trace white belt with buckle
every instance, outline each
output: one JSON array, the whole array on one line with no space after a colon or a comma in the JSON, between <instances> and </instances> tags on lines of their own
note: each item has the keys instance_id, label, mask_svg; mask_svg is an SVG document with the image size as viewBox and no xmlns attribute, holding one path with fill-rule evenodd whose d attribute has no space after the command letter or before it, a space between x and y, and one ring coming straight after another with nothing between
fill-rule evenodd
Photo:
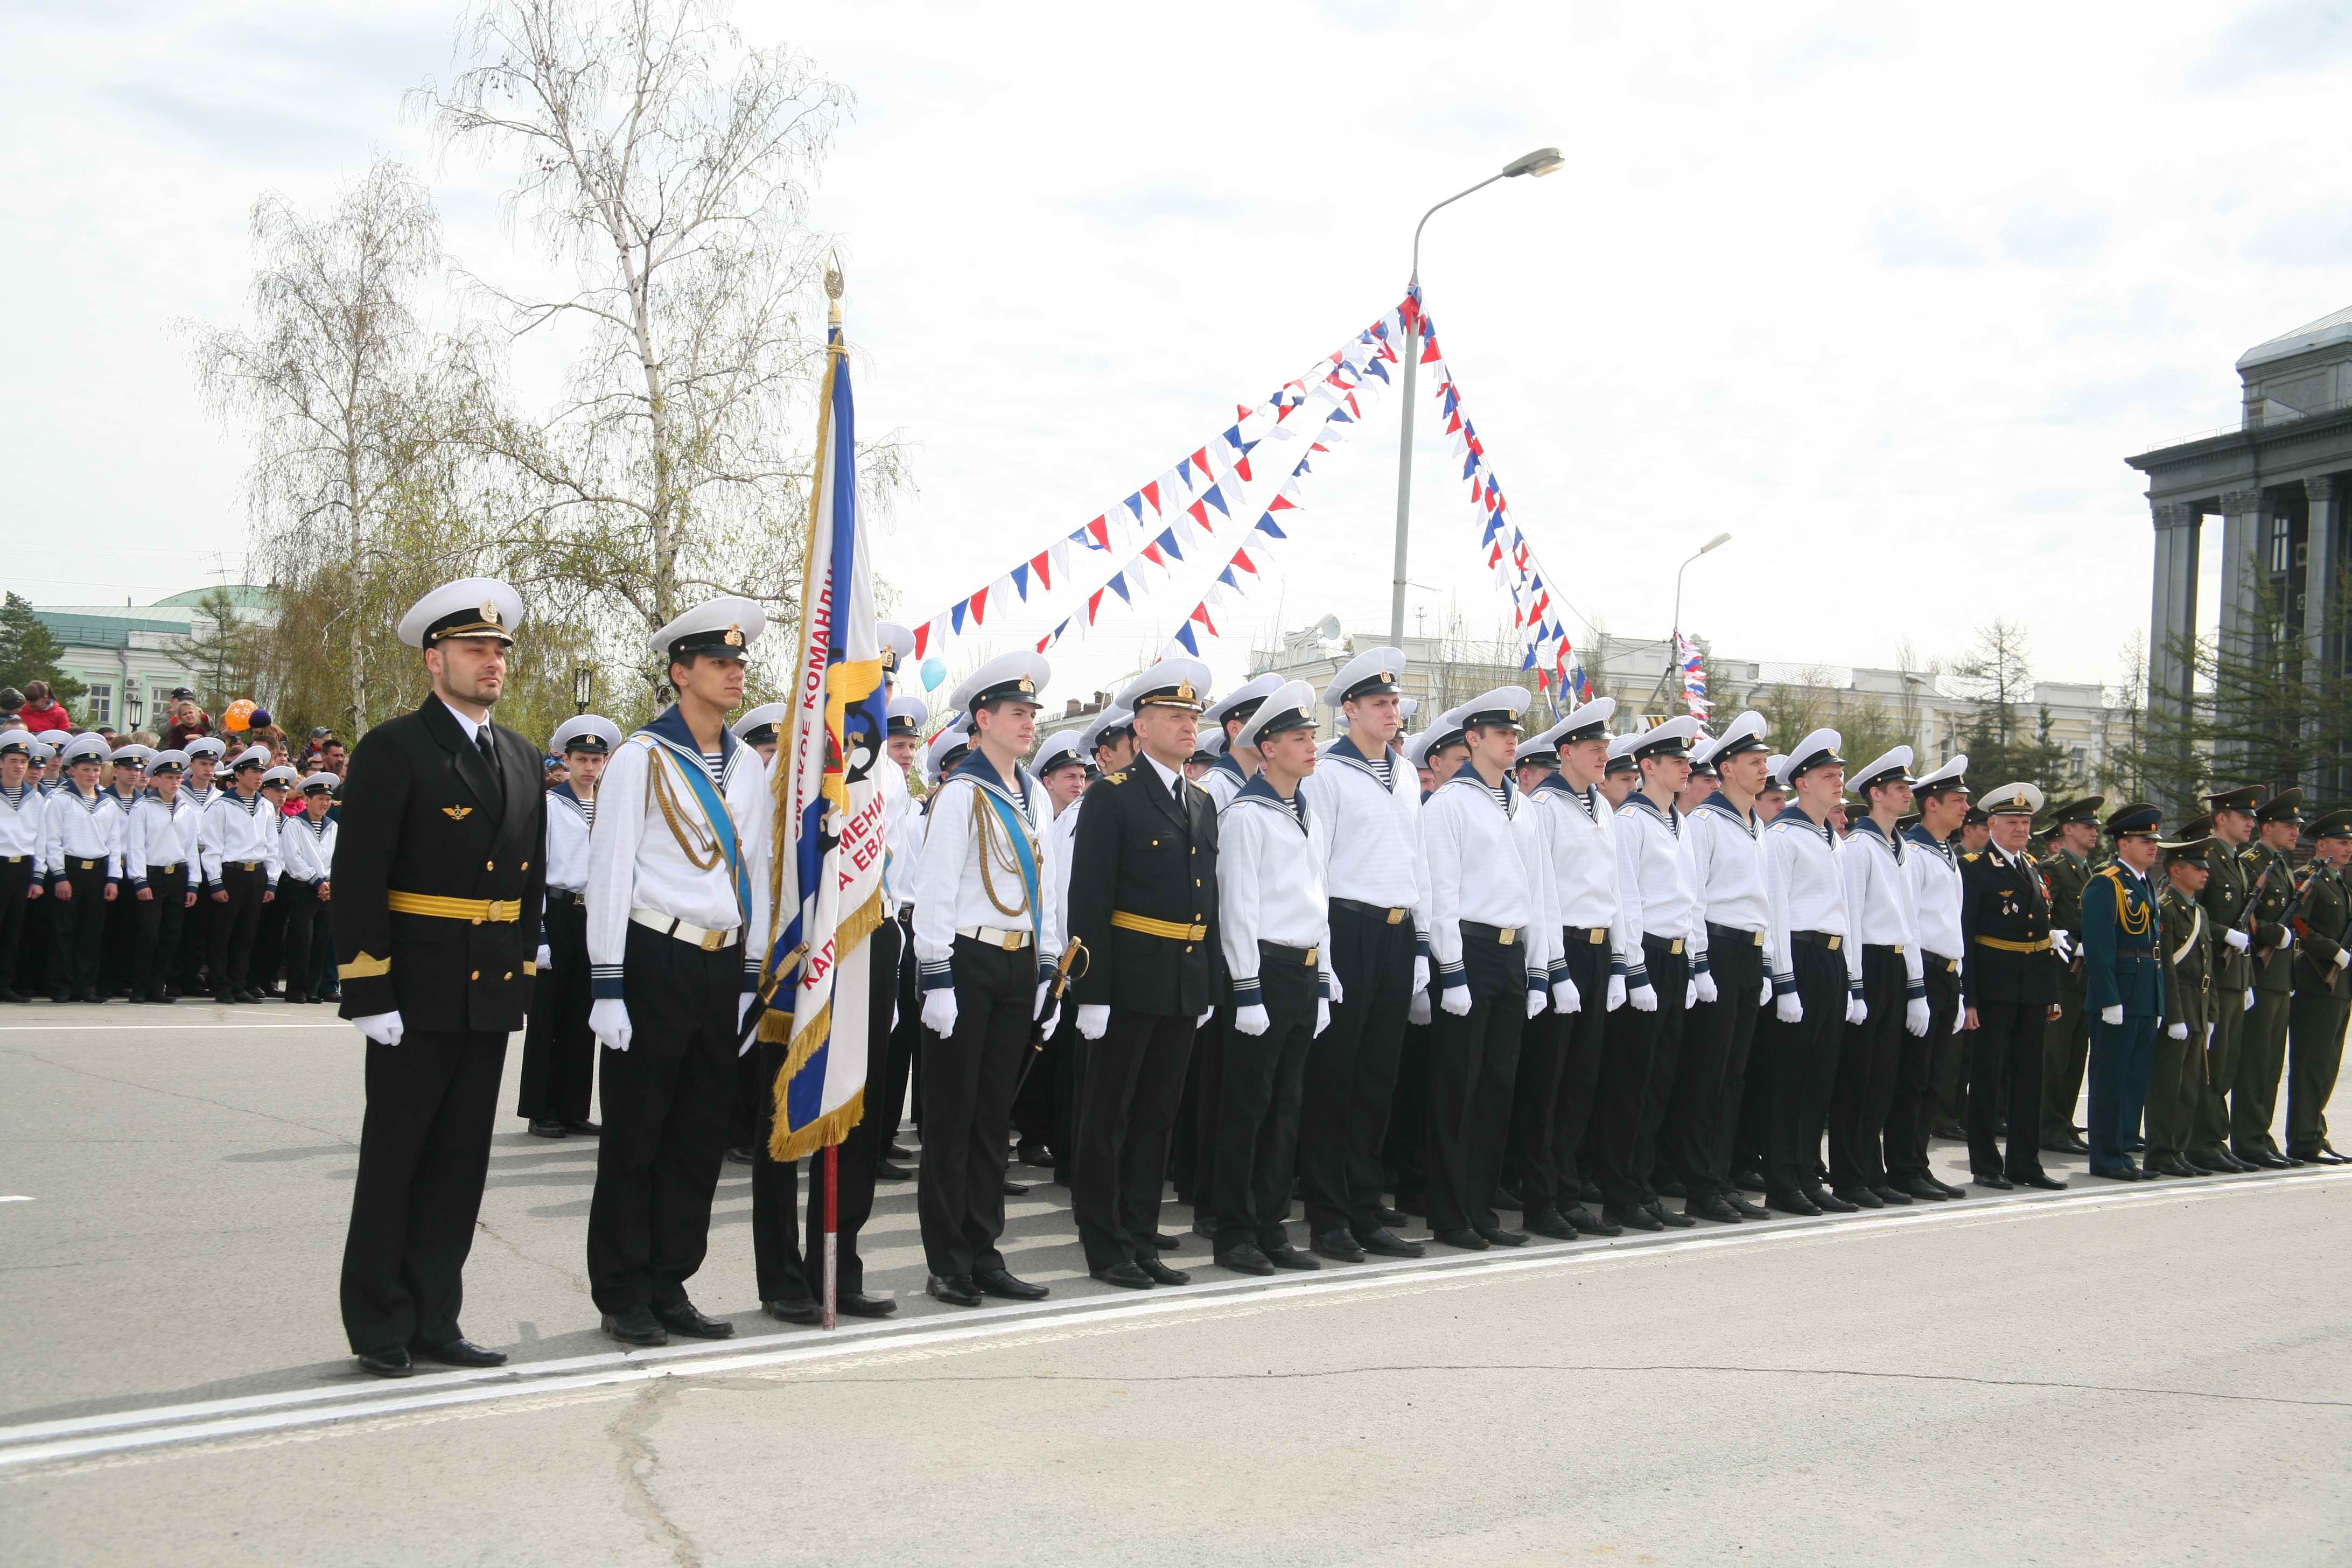
<instances>
[{"instance_id":1,"label":"white belt with buckle","mask_svg":"<svg viewBox=\"0 0 2352 1568\"><path fill-rule=\"evenodd\" d=\"M707 952L719 951L732 944L740 928L706 929L652 909L640 907L632 910L630 918L633 922L657 932L697 946Z\"/></svg>"},{"instance_id":2,"label":"white belt with buckle","mask_svg":"<svg viewBox=\"0 0 2352 1568\"><path fill-rule=\"evenodd\" d=\"M1032 940L1031 932L1025 930L1007 931L980 926L958 927L955 935L976 941L984 945L1008 951L1019 951L1028 947Z\"/></svg>"}]
</instances>

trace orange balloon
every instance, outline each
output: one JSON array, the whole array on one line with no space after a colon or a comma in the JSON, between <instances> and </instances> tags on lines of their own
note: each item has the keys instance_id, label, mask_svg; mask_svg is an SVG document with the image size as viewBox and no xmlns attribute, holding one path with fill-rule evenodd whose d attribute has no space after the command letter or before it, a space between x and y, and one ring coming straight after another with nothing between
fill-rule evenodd
<instances>
[{"instance_id":1,"label":"orange balloon","mask_svg":"<svg viewBox=\"0 0 2352 1568\"><path fill-rule=\"evenodd\" d=\"M240 698L228 705L224 715L225 727L232 733L243 732L249 727L250 716L256 709L257 703L251 699Z\"/></svg>"}]
</instances>

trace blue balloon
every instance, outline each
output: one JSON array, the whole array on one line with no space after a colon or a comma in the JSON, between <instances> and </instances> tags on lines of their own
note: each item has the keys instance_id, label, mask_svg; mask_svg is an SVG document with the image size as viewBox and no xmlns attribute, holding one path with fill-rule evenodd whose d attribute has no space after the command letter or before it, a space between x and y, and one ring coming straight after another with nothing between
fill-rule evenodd
<instances>
[{"instance_id":1,"label":"blue balloon","mask_svg":"<svg viewBox=\"0 0 2352 1568\"><path fill-rule=\"evenodd\" d=\"M924 688L928 691L936 690L945 679L946 668L942 659L932 658L925 660L919 669Z\"/></svg>"}]
</instances>

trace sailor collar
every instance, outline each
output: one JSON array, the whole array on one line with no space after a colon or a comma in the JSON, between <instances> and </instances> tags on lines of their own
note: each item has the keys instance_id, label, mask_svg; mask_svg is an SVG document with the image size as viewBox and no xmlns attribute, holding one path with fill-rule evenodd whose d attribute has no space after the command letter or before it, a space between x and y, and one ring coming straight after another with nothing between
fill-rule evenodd
<instances>
[{"instance_id":1,"label":"sailor collar","mask_svg":"<svg viewBox=\"0 0 2352 1568\"><path fill-rule=\"evenodd\" d=\"M1294 799L1286 799L1276 791L1262 772L1249 779L1236 795L1233 804L1255 803L1262 808L1274 810L1303 832L1307 832L1307 816L1308 803L1303 792L1296 793Z\"/></svg>"},{"instance_id":2,"label":"sailor collar","mask_svg":"<svg viewBox=\"0 0 2352 1568\"><path fill-rule=\"evenodd\" d=\"M1904 831L1902 837L1910 843L1924 847L1938 856L1948 865L1957 866L1957 848L1950 840L1937 840L1920 825L1916 824Z\"/></svg>"},{"instance_id":3,"label":"sailor collar","mask_svg":"<svg viewBox=\"0 0 2352 1568\"><path fill-rule=\"evenodd\" d=\"M1678 807L1671 805L1663 810L1638 787L1630 794L1619 811L1637 811L1646 814L1678 838L1683 815Z\"/></svg>"},{"instance_id":4,"label":"sailor collar","mask_svg":"<svg viewBox=\"0 0 2352 1568\"><path fill-rule=\"evenodd\" d=\"M1757 818L1752 811L1743 812L1718 790L1704 800L1693 814L1708 813L1723 816L1734 822L1751 838L1759 837L1764 825Z\"/></svg>"},{"instance_id":5,"label":"sailor collar","mask_svg":"<svg viewBox=\"0 0 2352 1568\"><path fill-rule=\"evenodd\" d=\"M1237 763L1233 759L1230 749L1220 753L1212 763L1210 771L1223 771L1229 773L1240 783L1246 784L1252 775L1244 774Z\"/></svg>"},{"instance_id":6,"label":"sailor collar","mask_svg":"<svg viewBox=\"0 0 2352 1568\"><path fill-rule=\"evenodd\" d=\"M1865 816L1853 825L1853 833L1857 836L1866 834L1899 864L1903 858L1902 840L1899 835L1888 835L1873 817Z\"/></svg>"},{"instance_id":7,"label":"sailor collar","mask_svg":"<svg viewBox=\"0 0 2352 1568\"><path fill-rule=\"evenodd\" d=\"M1563 795L1574 801L1591 821L1598 822L1600 798L1596 785L1590 785L1580 791L1567 783L1560 773L1553 771L1539 781L1532 794L1552 793Z\"/></svg>"},{"instance_id":8,"label":"sailor collar","mask_svg":"<svg viewBox=\"0 0 2352 1568\"><path fill-rule=\"evenodd\" d=\"M1822 837L1833 851L1836 847L1836 833L1833 826L1827 818L1816 825L1799 806L1792 803L1785 806L1773 820L1773 826L1793 826L1805 832Z\"/></svg>"},{"instance_id":9,"label":"sailor collar","mask_svg":"<svg viewBox=\"0 0 2352 1568\"><path fill-rule=\"evenodd\" d=\"M1377 771L1354 743L1350 735L1342 735L1325 754L1325 760L1336 760L1358 770L1384 790L1392 793L1398 788L1402 759L1392 749L1387 754L1390 764L1390 777L1384 782Z\"/></svg>"},{"instance_id":10,"label":"sailor collar","mask_svg":"<svg viewBox=\"0 0 2352 1568\"><path fill-rule=\"evenodd\" d=\"M568 780L551 788L547 793L550 798L563 802L584 817L585 814L584 804Z\"/></svg>"},{"instance_id":11,"label":"sailor collar","mask_svg":"<svg viewBox=\"0 0 2352 1568\"><path fill-rule=\"evenodd\" d=\"M946 780L967 779L977 787L991 791L1027 814L1030 807L1029 773L1016 763L1014 787L1008 788L1003 779L978 749L974 749L947 772Z\"/></svg>"},{"instance_id":12,"label":"sailor collar","mask_svg":"<svg viewBox=\"0 0 2352 1568\"><path fill-rule=\"evenodd\" d=\"M698 761L708 755L683 719L680 706L676 703L638 731ZM743 744L726 725L721 725L719 752L722 777L731 766L737 752Z\"/></svg>"},{"instance_id":13,"label":"sailor collar","mask_svg":"<svg viewBox=\"0 0 2352 1568\"><path fill-rule=\"evenodd\" d=\"M1489 786L1478 773L1474 763L1465 761L1455 773L1442 781L1433 795L1456 784L1467 784L1491 802L1495 800L1495 786ZM1507 816L1515 816L1521 795L1510 773L1503 773L1501 787L1504 793L1500 806Z\"/></svg>"}]
</instances>

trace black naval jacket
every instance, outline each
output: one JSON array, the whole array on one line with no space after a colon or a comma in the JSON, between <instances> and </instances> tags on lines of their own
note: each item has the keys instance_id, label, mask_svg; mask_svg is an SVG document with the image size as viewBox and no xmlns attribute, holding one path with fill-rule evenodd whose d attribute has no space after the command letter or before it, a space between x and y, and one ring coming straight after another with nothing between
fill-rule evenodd
<instances>
[{"instance_id":1,"label":"black naval jacket","mask_svg":"<svg viewBox=\"0 0 2352 1568\"><path fill-rule=\"evenodd\" d=\"M503 798L481 755L454 715L437 697L428 697L420 709L369 730L351 753L333 870L332 918L341 988L341 1016L352 1019L398 1010L405 1030L506 1032L521 1027L532 988L537 915L544 889L544 800L538 748L515 731L492 725L493 742L504 777ZM503 920L393 912L386 895L394 892L511 905L520 918Z\"/></svg>"},{"instance_id":2,"label":"black naval jacket","mask_svg":"<svg viewBox=\"0 0 2352 1568\"><path fill-rule=\"evenodd\" d=\"M1991 847L1962 856L1963 995L1966 1005L2009 1003L2044 1006L2058 1002L2059 963L2051 942L2051 913L2032 857L2021 854L2019 866L2012 868L1998 849Z\"/></svg>"},{"instance_id":3,"label":"black naval jacket","mask_svg":"<svg viewBox=\"0 0 2352 1568\"><path fill-rule=\"evenodd\" d=\"M1085 942L1089 958L1075 989L1076 1002L1160 1016L1195 1016L1216 1005L1213 960L1219 950L1216 814L1211 796L1196 784L1184 781L1182 809L1149 760L1139 757L1127 771L1107 774L1087 789L1075 837L1066 922L1071 937ZM1186 930L1183 936L1155 934L1113 926L1114 911Z\"/></svg>"}]
</instances>

